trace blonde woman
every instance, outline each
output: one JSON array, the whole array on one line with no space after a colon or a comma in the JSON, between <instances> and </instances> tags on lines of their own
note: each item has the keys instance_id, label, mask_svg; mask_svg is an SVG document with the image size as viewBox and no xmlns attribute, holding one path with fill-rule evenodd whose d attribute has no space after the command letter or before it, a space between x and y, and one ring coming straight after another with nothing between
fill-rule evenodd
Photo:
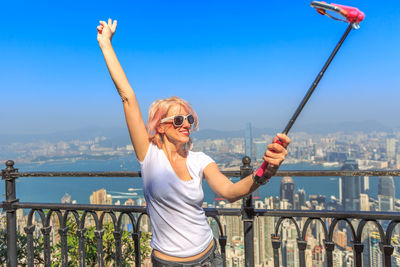
<instances>
[{"instance_id":1,"label":"blonde woman","mask_svg":"<svg viewBox=\"0 0 400 267\"><path fill-rule=\"evenodd\" d=\"M147 205L147 211L153 228L151 244L152 249L152 266L222 266L222 260L216 250L216 246L211 229L208 224L202 205L203 199L202 180L204 177L214 192L232 202L251 193L262 184L251 175L233 184L226 176L221 173L216 163L208 156L201 152L192 152L190 134L198 128L198 115L186 101L176 97L169 98L155 101L150 107L147 128L143 120L135 94L128 81L111 44L111 40L116 29L117 23L109 18L108 22L100 21L97 38L111 76L118 92L122 99L128 129L136 155L141 167L144 193ZM284 144L269 144L264 158L271 166L279 166L285 158L287 152L285 148L291 140L285 135L278 134L276 138L280 139ZM264 178L269 179L271 174Z\"/></svg>"}]
</instances>

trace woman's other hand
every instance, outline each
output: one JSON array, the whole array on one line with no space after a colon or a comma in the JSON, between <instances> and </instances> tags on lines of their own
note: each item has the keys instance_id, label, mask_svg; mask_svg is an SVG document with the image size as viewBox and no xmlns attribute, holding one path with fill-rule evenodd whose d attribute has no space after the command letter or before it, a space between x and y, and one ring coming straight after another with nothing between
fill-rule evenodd
<instances>
[{"instance_id":1,"label":"woman's other hand","mask_svg":"<svg viewBox=\"0 0 400 267\"><path fill-rule=\"evenodd\" d=\"M284 134L280 134L278 133L274 139L274 142L268 145L267 149L263 157L263 159L271 165L271 167L276 167L280 165L284 160L287 154L287 152L286 148L289 144L291 139ZM276 140L280 140L282 144L278 143L275 143Z\"/></svg>"},{"instance_id":2,"label":"woman's other hand","mask_svg":"<svg viewBox=\"0 0 400 267\"><path fill-rule=\"evenodd\" d=\"M110 43L113 36L116 30L117 25L117 21L116 20L112 21L110 17L108 20L108 23L104 21L100 21L100 25L98 26L97 27L98 34L97 35L97 39L100 45L101 46L105 44Z\"/></svg>"}]
</instances>

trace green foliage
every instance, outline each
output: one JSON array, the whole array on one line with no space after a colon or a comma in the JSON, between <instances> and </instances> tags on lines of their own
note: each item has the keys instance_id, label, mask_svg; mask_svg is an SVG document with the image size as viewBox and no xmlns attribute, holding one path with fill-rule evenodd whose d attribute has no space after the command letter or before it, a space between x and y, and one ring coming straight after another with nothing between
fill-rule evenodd
<instances>
[{"instance_id":1,"label":"green foliage","mask_svg":"<svg viewBox=\"0 0 400 267\"><path fill-rule=\"evenodd\" d=\"M68 231L67 235L68 263L69 266L79 266L79 239L76 232L77 228L76 223L72 220L68 218L67 223ZM113 266L116 252L114 233L114 227L112 223L106 223L102 225L104 229L103 236L103 242L104 262L105 266ZM97 240L95 234L95 227L91 226L86 228L85 239L85 260L87 266L95 266L97 257ZM134 242L132 236L132 232L123 231L121 236L122 252L122 266L130 266L134 265L135 258L134 247ZM18 266L27 266L27 237L25 234L17 233L18 256ZM41 235L38 237L34 237L34 252L35 266L44 263L43 256L43 238ZM151 250L149 244L151 238L151 234L147 232L142 232L140 241L141 247L141 261L150 255ZM7 250L6 241L7 235L5 227L0 227L0 265L6 265L6 260ZM61 266L61 245L59 241L57 244L51 244L51 248L52 266ZM53 229L53 231L58 229Z\"/></svg>"},{"instance_id":2,"label":"green foliage","mask_svg":"<svg viewBox=\"0 0 400 267\"><path fill-rule=\"evenodd\" d=\"M27 236L18 232L17 233L17 258L18 266L28 266L27 259ZM1 266L6 266L7 260L6 262L7 252L7 240L6 221L4 217L0 221L0 263ZM44 264L44 259L40 256L44 249L43 242L43 237L33 237L34 258L34 262L35 266L42 264Z\"/></svg>"}]
</instances>

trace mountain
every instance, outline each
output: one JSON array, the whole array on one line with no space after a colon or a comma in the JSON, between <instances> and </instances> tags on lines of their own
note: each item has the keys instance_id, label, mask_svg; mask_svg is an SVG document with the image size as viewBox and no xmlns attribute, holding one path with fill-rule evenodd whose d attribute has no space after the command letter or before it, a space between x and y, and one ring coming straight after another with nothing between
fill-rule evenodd
<instances>
[{"instance_id":1,"label":"mountain","mask_svg":"<svg viewBox=\"0 0 400 267\"><path fill-rule=\"evenodd\" d=\"M390 128L383 124L373 120L366 120L368 121L356 122L350 122L350 121L338 123L317 123L305 125L296 127L296 124L293 129L294 131L311 133L320 134L325 134L339 132L349 133L356 132L363 132L367 133L374 132L392 132L394 129L394 127Z\"/></svg>"}]
</instances>

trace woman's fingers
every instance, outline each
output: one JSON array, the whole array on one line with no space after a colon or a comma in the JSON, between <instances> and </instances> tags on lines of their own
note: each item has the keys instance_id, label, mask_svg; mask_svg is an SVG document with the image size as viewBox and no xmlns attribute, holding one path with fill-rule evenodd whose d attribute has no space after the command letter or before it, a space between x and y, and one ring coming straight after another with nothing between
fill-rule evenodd
<instances>
[{"instance_id":1,"label":"woman's fingers","mask_svg":"<svg viewBox=\"0 0 400 267\"><path fill-rule=\"evenodd\" d=\"M279 166L284 160L287 153L286 147L290 142L290 138L289 138L284 134L277 134L277 135L274 140L274 141L278 140L281 142L275 142L268 145L267 149L263 158L265 161L274 166Z\"/></svg>"},{"instance_id":2,"label":"woman's fingers","mask_svg":"<svg viewBox=\"0 0 400 267\"><path fill-rule=\"evenodd\" d=\"M276 153L284 153L286 156L287 152L286 149L281 145L277 143L272 143L267 146L267 151L272 151Z\"/></svg>"},{"instance_id":3,"label":"woman's fingers","mask_svg":"<svg viewBox=\"0 0 400 267\"><path fill-rule=\"evenodd\" d=\"M268 150L265 152L265 156L276 159L284 159L287 153L286 151L283 151L279 153L278 153L274 151Z\"/></svg>"},{"instance_id":4,"label":"woman's fingers","mask_svg":"<svg viewBox=\"0 0 400 267\"><path fill-rule=\"evenodd\" d=\"M282 160L280 159L275 159L264 156L264 158L263 156L264 161L268 162L269 165L272 165L272 167L277 166L279 166L281 164Z\"/></svg>"},{"instance_id":5,"label":"woman's fingers","mask_svg":"<svg viewBox=\"0 0 400 267\"><path fill-rule=\"evenodd\" d=\"M104 29L107 29L108 32L108 29L111 33L112 36L115 32L117 24L117 22L116 20L112 21L110 17L108 20L108 22L103 21L99 21L100 25L97 29L98 29L99 33L102 33ZM99 27L102 27L100 30Z\"/></svg>"},{"instance_id":6,"label":"woman's fingers","mask_svg":"<svg viewBox=\"0 0 400 267\"><path fill-rule=\"evenodd\" d=\"M112 31L115 32L117 25L117 20L114 20L111 27Z\"/></svg>"},{"instance_id":7,"label":"woman's fingers","mask_svg":"<svg viewBox=\"0 0 400 267\"><path fill-rule=\"evenodd\" d=\"M290 138L285 134L279 133L276 135L276 139L279 139L282 143L282 144L285 148L289 145L290 141Z\"/></svg>"}]
</instances>

